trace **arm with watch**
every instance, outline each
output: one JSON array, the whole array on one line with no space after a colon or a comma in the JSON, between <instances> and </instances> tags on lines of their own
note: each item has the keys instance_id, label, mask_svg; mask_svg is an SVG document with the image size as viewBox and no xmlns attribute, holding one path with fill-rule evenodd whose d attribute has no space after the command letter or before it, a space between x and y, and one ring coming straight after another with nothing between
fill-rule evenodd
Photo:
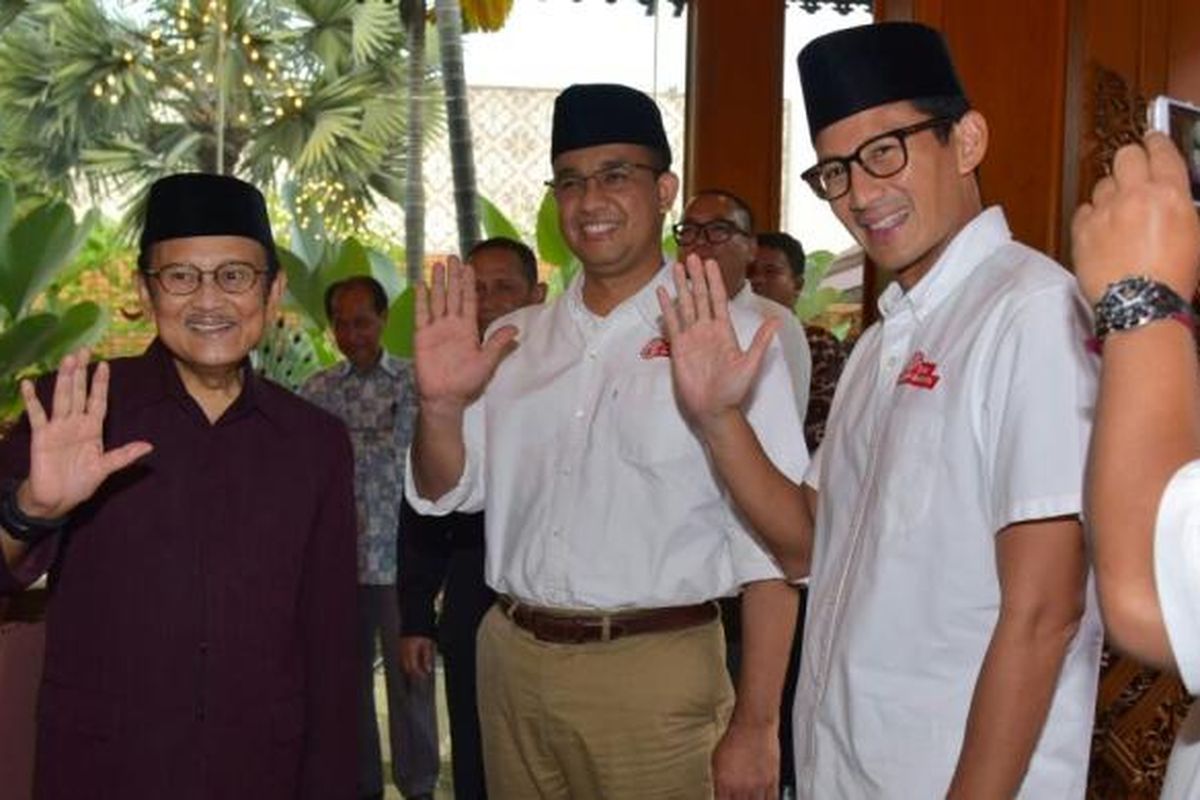
<instances>
[{"instance_id":1,"label":"arm with watch","mask_svg":"<svg viewBox=\"0 0 1200 800\"><path fill-rule=\"evenodd\" d=\"M82 350L65 357L52 381L53 388L49 408L44 406L30 381L22 381L20 390L27 412L5 444L3 463L6 480L0 487L0 547L4 562L0 574L0 591L11 591L36 578L49 564L48 549L54 546L57 534L67 523L72 510L90 497L107 478L150 452L152 446L140 440L106 452L102 434L107 405L109 374L107 363L96 366L89 388L88 351ZM27 452L14 453L14 447L23 450L28 442ZM30 558L35 551L43 557Z\"/></svg>"},{"instance_id":2,"label":"arm with watch","mask_svg":"<svg viewBox=\"0 0 1200 800\"><path fill-rule=\"evenodd\" d=\"M1073 256L1080 287L1095 310L1095 331L1102 355L1100 390L1090 450L1086 489L1086 513L1093 540L1097 582L1106 628L1116 646L1147 663L1175 669L1176 665L1165 624L1155 566L1155 533L1160 501L1168 484L1182 467L1200 459L1200 382L1194 318L1187 299L1195 296L1200 268L1200 222L1190 194L1187 167L1169 138L1153 132L1141 144L1128 145L1117 153L1111 175L1097 183L1090 203L1082 204L1073 221Z\"/></svg>"}]
</instances>

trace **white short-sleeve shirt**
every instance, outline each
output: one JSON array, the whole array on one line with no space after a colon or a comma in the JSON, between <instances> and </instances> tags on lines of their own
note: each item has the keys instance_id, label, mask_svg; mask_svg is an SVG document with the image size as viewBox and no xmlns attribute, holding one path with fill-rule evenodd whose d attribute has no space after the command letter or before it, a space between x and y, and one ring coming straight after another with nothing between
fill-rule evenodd
<instances>
[{"instance_id":1,"label":"white short-sleeve shirt","mask_svg":"<svg viewBox=\"0 0 1200 800\"><path fill-rule=\"evenodd\" d=\"M670 271L663 267L645 287L600 319L582 304L582 274L552 303L524 308L496 323L517 325L520 345L501 364L482 397L468 409L464 425L467 464L459 484L434 504L419 497L409 478L406 494L420 513L486 510L487 584L524 602L556 608L585 609L646 608L690 604L736 593L743 583L783 577L779 567L733 509L702 444L677 406L655 290L660 285L674 293ZM800 481L809 462L789 372L778 343L772 342L745 412L774 465L796 482ZM740 342L747 347L763 318L751 308L733 303L729 312Z\"/></svg>"},{"instance_id":2,"label":"white short-sleeve shirt","mask_svg":"<svg viewBox=\"0 0 1200 800\"><path fill-rule=\"evenodd\" d=\"M1173 654L1187 690L1194 696L1200 695L1200 460L1182 467L1169 483L1161 500L1156 526L1154 550L1156 583L1162 612ZM1194 800L1200 796L1200 702L1194 704L1177 737L1162 795L1163 800Z\"/></svg>"},{"instance_id":3,"label":"white short-sleeve shirt","mask_svg":"<svg viewBox=\"0 0 1200 800\"><path fill-rule=\"evenodd\" d=\"M1085 350L1086 312L1070 274L1044 256L1012 240L1001 209L985 210L958 234L928 274L906 294L894 283L880 298L882 320L862 335L839 382L825 438L805 480L820 491L804 646L795 706L795 751L800 798L944 797L957 762L976 680L1000 610L994 537L1013 523L1080 513L1083 471L1095 390L1096 360ZM1019 796L1060 800L1084 797L1101 636L1091 591L1088 613L1067 655L1046 724Z\"/></svg>"}]
</instances>

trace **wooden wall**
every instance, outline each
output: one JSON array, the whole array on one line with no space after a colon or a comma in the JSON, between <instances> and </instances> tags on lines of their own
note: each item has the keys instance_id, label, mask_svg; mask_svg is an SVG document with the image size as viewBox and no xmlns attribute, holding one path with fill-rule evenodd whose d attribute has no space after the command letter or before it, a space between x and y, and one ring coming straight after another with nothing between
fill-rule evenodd
<instances>
[{"instance_id":1,"label":"wooden wall","mask_svg":"<svg viewBox=\"0 0 1200 800\"><path fill-rule=\"evenodd\" d=\"M735 192L750 204L759 229L770 230L778 227L781 206L784 31L784 0L755 0L746 3L729 0L691 0L689 14L685 196L707 188L721 188Z\"/></svg>"}]
</instances>

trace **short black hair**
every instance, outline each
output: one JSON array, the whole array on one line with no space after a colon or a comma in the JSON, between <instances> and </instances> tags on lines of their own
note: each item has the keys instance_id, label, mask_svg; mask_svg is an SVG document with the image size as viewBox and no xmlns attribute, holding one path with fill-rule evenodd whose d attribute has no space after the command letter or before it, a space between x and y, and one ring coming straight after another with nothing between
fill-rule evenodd
<instances>
[{"instance_id":1,"label":"short black hair","mask_svg":"<svg viewBox=\"0 0 1200 800\"><path fill-rule=\"evenodd\" d=\"M531 248L519 241L507 237L497 236L478 242L467 252L465 260L469 262L481 251L492 249L505 250L516 256L519 262L521 274L531 288L538 284L538 264L537 259Z\"/></svg>"},{"instance_id":2,"label":"short black hair","mask_svg":"<svg viewBox=\"0 0 1200 800\"><path fill-rule=\"evenodd\" d=\"M734 206L734 210L742 215L745 230L753 234L755 230L755 222L752 210L749 205L742 197L731 191L723 188L712 188L698 191L693 194L691 201L703 195L712 195L725 198Z\"/></svg>"},{"instance_id":3,"label":"short black hair","mask_svg":"<svg viewBox=\"0 0 1200 800\"><path fill-rule=\"evenodd\" d=\"M957 122L972 108L966 97L959 95L949 95L917 98L910 101L917 111L931 118L948 118ZM950 125L933 129L940 143L944 144L949 141L950 131Z\"/></svg>"},{"instance_id":4,"label":"short black hair","mask_svg":"<svg viewBox=\"0 0 1200 800\"><path fill-rule=\"evenodd\" d=\"M765 232L757 235L756 242L761 247L767 247L781 251L787 259L793 275L798 283L803 281L806 263L806 255L802 245L796 238L785 232Z\"/></svg>"},{"instance_id":5,"label":"short black hair","mask_svg":"<svg viewBox=\"0 0 1200 800\"><path fill-rule=\"evenodd\" d=\"M356 275L335 282L327 287L324 294L324 308L328 322L333 323L333 305L336 295L343 290L356 287L367 289L371 295L373 307L376 314L383 316L388 311L388 301L386 293L381 283L373 277L368 275Z\"/></svg>"}]
</instances>

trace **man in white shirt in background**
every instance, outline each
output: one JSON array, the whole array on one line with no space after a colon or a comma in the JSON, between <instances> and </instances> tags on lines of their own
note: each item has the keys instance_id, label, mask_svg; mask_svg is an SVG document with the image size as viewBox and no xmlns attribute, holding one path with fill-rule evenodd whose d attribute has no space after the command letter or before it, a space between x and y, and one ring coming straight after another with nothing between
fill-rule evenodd
<instances>
[{"instance_id":1,"label":"man in white shirt in background","mask_svg":"<svg viewBox=\"0 0 1200 800\"><path fill-rule=\"evenodd\" d=\"M794 399L803 422L808 404L810 378L812 366L808 342L803 328L791 307L783 305L753 291L747 279L747 273L757 254L753 215L745 201L731 192L721 189L711 189L697 192L686 204L681 221L672 227L680 262L694 254L703 260L714 259L720 268L726 291L732 303L745 305L766 317L780 320L780 326L776 330L792 379Z\"/></svg>"},{"instance_id":2,"label":"man in white shirt in background","mask_svg":"<svg viewBox=\"0 0 1200 800\"><path fill-rule=\"evenodd\" d=\"M1080 288L1096 309L1096 333L1102 345L1100 392L1089 460L1087 513L1093 538L1098 589L1109 635L1117 647L1155 666L1178 670L1190 694L1200 694L1200 383L1194 317L1185 298L1195 297L1200 265L1200 226L1189 188L1187 166L1168 137L1151 132L1142 145L1130 145L1117 152L1111 175L1096 184L1091 202L1077 210L1073 228L1073 256ZM1162 795L1169 800L1189 800L1200 796L1200 705L1195 703L1176 741Z\"/></svg>"},{"instance_id":3,"label":"man in white shirt in background","mask_svg":"<svg viewBox=\"0 0 1200 800\"><path fill-rule=\"evenodd\" d=\"M622 85L576 85L562 92L555 103L551 157L562 234L584 267L562 296L550 303L519 310L480 345L471 270L452 260L417 297L416 357L420 406L407 495L422 514L486 508L487 581L501 595L479 632L480 710L489 796L496 798L711 798L771 796L778 778L778 704L795 614L795 592L728 502L696 434L677 407L655 291L671 282L660 248L663 220L678 190L659 110L648 96ZM808 461L787 367L778 345L771 347L747 416L768 446L777 468L797 481ZM734 705L713 598L744 592L743 674ZM762 317L737 307L733 322L747 342Z\"/></svg>"},{"instance_id":4,"label":"man in white shirt in background","mask_svg":"<svg viewBox=\"0 0 1200 800\"><path fill-rule=\"evenodd\" d=\"M840 382L827 432L806 479L808 498L771 468L739 414L741 363L753 363L761 347L718 346L724 302L699 269L690 273L695 308L663 309L672 343L677 394L701 427L711 455L733 498L791 575L812 574L795 711L797 793L799 798L1082 798L1085 792L1101 637L1093 603L1089 603L1086 549L1079 519L1084 461L1094 389L1094 362L1085 350L1086 315L1069 274L1044 256L1012 240L1000 208L983 209L976 172L987 150L987 121L968 105L940 33L921 25L891 23L844 30L813 40L798 57L808 119L819 161L804 176L864 248L870 260L896 277L879 301L882 318L859 339ZM815 509L815 529L805 526L805 507Z\"/></svg>"}]
</instances>

